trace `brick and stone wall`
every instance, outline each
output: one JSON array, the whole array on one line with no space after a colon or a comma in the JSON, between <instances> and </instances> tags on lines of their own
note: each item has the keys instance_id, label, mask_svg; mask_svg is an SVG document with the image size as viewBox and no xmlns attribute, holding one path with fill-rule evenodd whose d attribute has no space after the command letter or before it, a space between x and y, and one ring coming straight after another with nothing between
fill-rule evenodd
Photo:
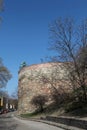
<instances>
[{"instance_id":1,"label":"brick and stone wall","mask_svg":"<svg viewBox=\"0 0 87 130\"><path fill-rule=\"evenodd\" d=\"M19 99L18 104L18 112L21 113L27 113L35 111L35 107L30 103L32 98L37 95L42 94L42 95L47 94L45 95L50 95L51 87L51 85L49 84L43 84L40 80L40 76L42 75L46 75L46 76L51 78L56 77L56 81L58 82L57 85L57 87L62 84L66 82L66 84L68 80L67 76L67 72L64 67L63 64L64 63L46 63L42 64L37 64L25 67L24 67L19 71L18 76L19 76L18 83L18 89L19 87L18 94Z\"/></svg>"}]
</instances>

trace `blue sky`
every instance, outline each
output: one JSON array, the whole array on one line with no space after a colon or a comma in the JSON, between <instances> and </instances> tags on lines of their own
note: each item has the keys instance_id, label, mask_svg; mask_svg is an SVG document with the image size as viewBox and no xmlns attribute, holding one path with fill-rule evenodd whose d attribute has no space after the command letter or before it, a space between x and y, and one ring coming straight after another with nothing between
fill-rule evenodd
<instances>
[{"instance_id":1,"label":"blue sky","mask_svg":"<svg viewBox=\"0 0 87 130\"><path fill-rule=\"evenodd\" d=\"M4 0L4 11L0 13L0 14L2 17L2 22L0 26L0 56L3 60L4 65L9 69L13 76L13 78L8 82L6 90L7 90L10 95L15 89L18 85L18 73L19 67L21 62L26 61L26 62L28 65L40 63L41 62L40 59L46 57L44 56L50 55L50 52L46 49L48 48L49 36L48 25L54 20L59 17L73 17L78 21L82 19L87 18L87 0Z\"/></svg>"}]
</instances>

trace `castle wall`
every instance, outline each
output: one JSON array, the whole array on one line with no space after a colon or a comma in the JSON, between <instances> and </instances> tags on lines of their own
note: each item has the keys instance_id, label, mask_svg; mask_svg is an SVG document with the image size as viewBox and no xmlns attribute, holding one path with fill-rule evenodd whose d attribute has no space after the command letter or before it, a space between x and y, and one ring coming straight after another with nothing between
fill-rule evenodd
<instances>
[{"instance_id":1,"label":"castle wall","mask_svg":"<svg viewBox=\"0 0 87 130\"><path fill-rule=\"evenodd\" d=\"M18 104L18 109L19 113L24 113L31 112L35 111L35 107L30 103L32 98L35 96L40 94L45 95L50 95L51 89L51 85L49 84L43 84L40 80L40 76L42 75L46 75L48 77L52 78L56 76L57 78L56 80L58 81L57 88L59 83L61 85L62 82L60 81L66 81L68 80L66 74L67 76L67 73L63 65L63 63L43 63L45 64L30 65L32 66L25 67L20 70L19 73L18 86L19 90L18 95L19 99Z\"/></svg>"}]
</instances>

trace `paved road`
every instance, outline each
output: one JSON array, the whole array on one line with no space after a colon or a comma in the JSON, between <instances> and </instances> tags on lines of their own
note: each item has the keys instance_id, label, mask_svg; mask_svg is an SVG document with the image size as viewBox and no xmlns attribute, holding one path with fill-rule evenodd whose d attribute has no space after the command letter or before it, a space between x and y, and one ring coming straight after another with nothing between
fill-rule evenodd
<instances>
[{"instance_id":1,"label":"paved road","mask_svg":"<svg viewBox=\"0 0 87 130\"><path fill-rule=\"evenodd\" d=\"M44 123L31 121L21 120L15 117L14 116L11 112L10 114L6 114L0 115L0 130L63 130L63 129L53 126L49 125Z\"/></svg>"}]
</instances>

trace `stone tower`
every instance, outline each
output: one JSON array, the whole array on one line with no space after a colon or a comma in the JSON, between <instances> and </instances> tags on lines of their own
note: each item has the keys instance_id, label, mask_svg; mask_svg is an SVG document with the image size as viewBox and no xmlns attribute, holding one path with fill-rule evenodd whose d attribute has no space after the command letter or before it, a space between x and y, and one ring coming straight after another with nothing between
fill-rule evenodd
<instances>
[{"instance_id":1,"label":"stone tower","mask_svg":"<svg viewBox=\"0 0 87 130\"><path fill-rule=\"evenodd\" d=\"M40 81L40 76L42 75L46 75L47 77L51 77L56 75L56 76L58 80L57 88L59 83L60 84L61 84L61 80L67 80L65 70L63 66L63 63L45 63L41 64L37 64L29 66L26 66L21 69L20 70L18 74L19 79L18 80L18 99L19 97L18 106L18 112L21 113L29 113L34 111L35 109L35 107L30 103L32 98L37 95L42 94L50 95L51 88L50 84L44 84L41 82Z\"/></svg>"}]
</instances>

